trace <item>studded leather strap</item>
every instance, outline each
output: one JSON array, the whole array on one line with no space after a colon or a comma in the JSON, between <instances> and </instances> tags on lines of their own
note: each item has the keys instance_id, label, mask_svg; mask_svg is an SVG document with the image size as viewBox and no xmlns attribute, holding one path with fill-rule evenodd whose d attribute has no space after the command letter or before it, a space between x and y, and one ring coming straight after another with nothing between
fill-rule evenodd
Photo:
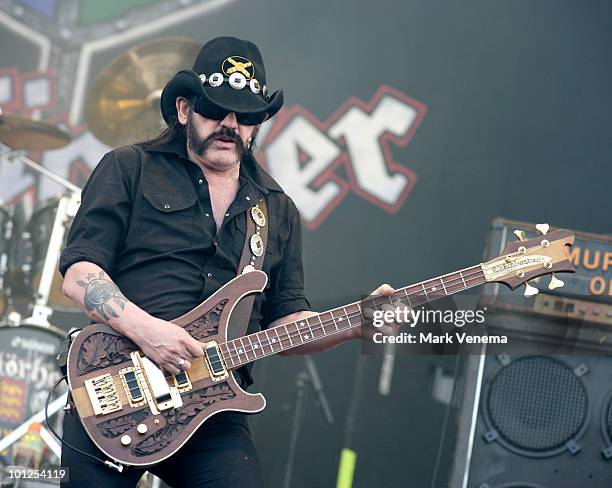
<instances>
[{"instance_id":1,"label":"studded leather strap","mask_svg":"<svg viewBox=\"0 0 612 488\"><path fill-rule=\"evenodd\" d=\"M262 269L265 256L265 250L267 245L269 224L266 203L263 197L255 206L246 211L246 235L241 257L237 271L239 275L248 272ZM233 312L228 330L228 340L234 339L245 335L256 294L252 294L244 298L238 303Z\"/></svg>"}]
</instances>

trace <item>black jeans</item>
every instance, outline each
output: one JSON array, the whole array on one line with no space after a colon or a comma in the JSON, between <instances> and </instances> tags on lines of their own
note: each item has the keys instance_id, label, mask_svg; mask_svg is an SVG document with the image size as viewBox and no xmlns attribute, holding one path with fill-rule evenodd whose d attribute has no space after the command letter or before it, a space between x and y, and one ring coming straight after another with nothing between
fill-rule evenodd
<instances>
[{"instance_id":1,"label":"black jeans","mask_svg":"<svg viewBox=\"0 0 612 488\"><path fill-rule=\"evenodd\" d=\"M258 457L251 439L245 415L235 412L222 412L209 419L174 456L148 469L173 488L205 487L210 488L263 488L263 482ZM101 463L93 460L64 446L62 450L62 466L69 469L69 480L61 487L115 488L134 488L145 470L126 466L122 474L112 470ZM77 414L67 412L64 418L63 429L63 439L81 450L104 459L108 459L92 442L82 426Z\"/></svg>"}]
</instances>

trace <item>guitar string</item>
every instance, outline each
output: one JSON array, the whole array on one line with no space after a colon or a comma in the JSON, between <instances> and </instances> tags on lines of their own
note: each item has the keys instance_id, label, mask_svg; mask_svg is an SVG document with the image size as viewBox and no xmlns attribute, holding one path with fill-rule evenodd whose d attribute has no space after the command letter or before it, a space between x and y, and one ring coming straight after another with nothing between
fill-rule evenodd
<instances>
[{"instance_id":1,"label":"guitar string","mask_svg":"<svg viewBox=\"0 0 612 488\"><path fill-rule=\"evenodd\" d=\"M278 336L280 341L290 338L293 339L293 338L302 337L302 335L297 328L297 324L297 323L302 321L298 321L294 322L290 322L287 324L282 324L271 329L265 329L270 332L275 331L276 335ZM266 335L267 340L268 341L264 343L267 344L269 348L272 343L263 330L259 332L247 336L223 343L223 345L229 346L230 342L234 344L234 348L237 352L238 349L246 350L250 350L255 357L254 349L252 345L249 340L248 346L241 340L242 347L239 348L236 343L241 339L244 339L253 335L262 334ZM424 297L427 299L424 301L416 304L409 301L410 306L418 306L438 299L450 295L448 294L442 295L435 297L432 299L429 298L429 294L423 293L421 289L419 293L415 293L402 295L401 293L396 293L400 296L399 300L403 303L408 296ZM340 318L334 319L333 314L331 319L327 319L325 322L319 319L320 324L314 325L308 324L309 328L308 330L311 331L315 330L318 331L323 329L327 326L335 325L336 320ZM296 326L293 336L291 332L279 334L276 330L292 324ZM362 310L360 309L355 312L346 313L341 316L349 318L354 318L362 315ZM470 276L480 275L477 277L482 277L481 273L471 273L463 277L468 279L465 281L470 281L477 278L470 278ZM228 355L228 359L232 360L237 357L238 357L240 361L240 356L246 353L240 353L236 354L232 353ZM376 298L380 298L385 303L397 294L389 296L376 296ZM462 290L457 290L450 293L453 294L464 290L477 285L471 285L467 288L464 287ZM331 311L326 311L316 315L318 317L326 313L331 313ZM345 308L349 307L355 304L350 304L340 308ZM312 341L308 340L306 341L302 341L300 345ZM261 341L258 337L257 342L261 343ZM418 286L418 284L410 286ZM225 347L229 351L229 347ZM308 317L313 319L314 317ZM348 329L342 329L347 331ZM326 334L327 336L332 334ZM281 335L283 339L280 338ZM436 280L432 279L431 281Z\"/></svg>"},{"instance_id":2,"label":"guitar string","mask_svg":"<svg viewBox=\"0 0 612 488\"><path fill-rule=\"evenodd\" d=\"M225 359L230 360L234 363L234 359L238 358L239 364L233 364L233 366L238 366L279 352L281 351L275 351L271 344L276 344L277 342L272 342L265 332L272 332L277 335L280 343L284 340L294 339L300 337L301 341L300 345L350 329L350 328L359 326L361 323L344 328L341 328L330 333L325 333L325 328L333 326L337 328L337 320L341 317L335 318L329 310L316 315L317 318L326 313L331 313L331 318L324 321L319 318L320 324L314 325L308 324L308 332L312 332L313 338L304 341L303 336L299 331L297 324L299 321L279 325L251 335L264 334L268 342L260 340L257 336L257 342L259 343L264 354L258 357L255 351L260 348L254 348L249 339L246 346L241 340L242 347L237 347L237 341L251 336L246 336L222 344L229 353ZM399 300L404 304L409 295L420 297L425 297L426 300L417 304L410 302L411 306L417 306L448 296L448 294L436 296L430 300L430 294L422 293L414 293L410 294L400 295ZM364 316L361 309L360 310L342 315L342 317L346 317L350 323L351 319ZM476 275L480 275L477 277L482 277L481 273L472 273L463 277L466 282L476 279ZM278 333L278 329L284 328L289 325L297 326L293 332L288 332ZM232 343L236 352L240 349L246 352L234 354L230 351L229 343ZM314 332L322 330L325 334L316 338ZM396 295L383 296L385 303ZM451 294L456 293L477 285L470 285L466 288L449 293ZM263 348L266 345L273 351L267 354ZM247 357L247 361L243 362L239 357L243 355ZM255 357L251 360L248 359L249 352ZM341 308L345 308L351 306L351 304ZM433 281L440 278L436 278L428 281Z\"/></svg>"}]
</instances>

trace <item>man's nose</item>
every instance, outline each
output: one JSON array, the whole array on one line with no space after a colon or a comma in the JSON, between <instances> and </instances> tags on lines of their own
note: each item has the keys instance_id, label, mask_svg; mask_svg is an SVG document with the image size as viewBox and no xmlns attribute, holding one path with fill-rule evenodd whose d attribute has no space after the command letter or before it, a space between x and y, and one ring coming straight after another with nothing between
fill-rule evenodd
<instances>
[{"instance_id":1,"label":"man's nose","mask_svg":"<svg viewBox=\"0 0 612 488\"><path fill-rule=\"evenodd\" d=\"M238 124L236 115L234 112L230 112L220 121L220 125L237 130L238 128Z\"/></svg>"}]
</instances>

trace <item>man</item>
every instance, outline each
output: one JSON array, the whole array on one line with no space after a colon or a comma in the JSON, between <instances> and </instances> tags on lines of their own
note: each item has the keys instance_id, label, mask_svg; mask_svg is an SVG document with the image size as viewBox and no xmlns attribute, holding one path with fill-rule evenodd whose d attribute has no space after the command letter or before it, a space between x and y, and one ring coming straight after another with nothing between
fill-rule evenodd
<instances>
[{"instance_id":1,"label":"man","mask_svg":"<svg viewBox=\"0 0 612 488\"><path fill-rule=\"evenodd\" d=\"M247 332L313 315L303 289L300 217L293 202L253 158L253 147L260 124L277 113L283 102L282 90L268 96L266 76L261 54L252 42L222 36L203 45L192 70L181 71L169 82L162 93L161 112L169 128L153 141L120 148L107 154L93 172L83 192L82 204L74 221L59 266L64 277L64 291L93 321L106 323L138 345L145 355L173 375L191 367L191 362L202 355L201 345L181 328L168 322L195 307L241 271L238 267L245 238L247 213L263 197L268 211L268 236L263 267L269 278L268 287L255 300ZM209 419L173 457L149 469L172 486L241 487L263 486L259 465L244 415L225 411ZM143 471L129 467L121 474L82 454L65 447L61 463L70 469L70 485L83 486L94 478L96 486L133 487ZM85 433L75 412L65 415L64 440L87 453L104 458ZM362 335L360 330L352 329L321 342L306 344L289 352L309 355ZM242 388L252 383L249 367L235 372ZM375 292L388 295L394 291L386 284Z\"/></svg>"}]
</instances>

